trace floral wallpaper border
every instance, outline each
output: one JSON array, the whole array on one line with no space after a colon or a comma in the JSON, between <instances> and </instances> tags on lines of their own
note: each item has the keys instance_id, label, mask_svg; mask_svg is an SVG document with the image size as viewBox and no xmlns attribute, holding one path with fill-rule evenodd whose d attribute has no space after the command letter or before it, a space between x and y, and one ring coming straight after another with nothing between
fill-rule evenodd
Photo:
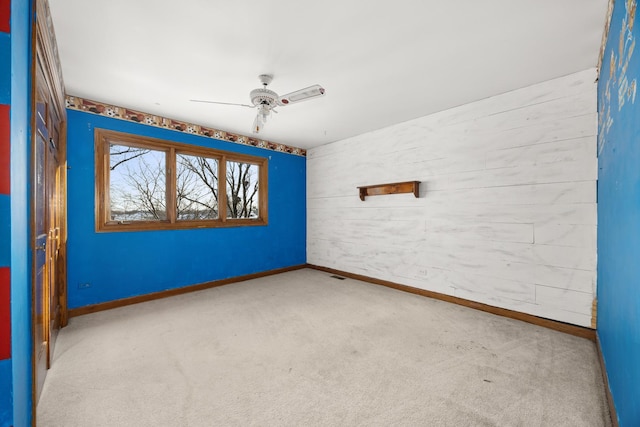
<instances>
[{"instance_id":1,"label":"floral wallpaper border","mask_svg":"<svg viewBox=\"0 0 640 427\"><path fill-rule=\"evenodd\" d=\"M297 155L302 156L306 156L306 150L299 148L257 139L250 137L203 126L166 118L122 107L115 106L74 96L66 95L66 108L120 119L148 125L211 138L251 146Z\"/></svg>"}]
</instances>

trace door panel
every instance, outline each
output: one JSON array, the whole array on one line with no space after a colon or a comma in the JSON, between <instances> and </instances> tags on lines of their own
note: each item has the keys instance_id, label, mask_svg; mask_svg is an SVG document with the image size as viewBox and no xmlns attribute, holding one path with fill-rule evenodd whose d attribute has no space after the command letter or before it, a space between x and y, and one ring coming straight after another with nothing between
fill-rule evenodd
<instances>
[{"instance_id":1,"label":"door panel","mask_svg":"<svg viewBox=\"0 0 640 427\"><path fill-rule=\"evenodd\" d=\"M61 166L59 148L59 137L60 119L52 102L52 95L45 77L44 69L39 57L37 58L35 93L33 156L34 185L33 196L33 253L34 361L34 400L37 401L41 393L47 370L50 366L57 333L61 323L59 282L57 274L61 229L63 223L62 208L64 201L62 197Z\"/></svg>"},{"instance_id":2,"label":"door panel","mask_svg":"<svg viewBox=\"0 0 640 427\"><path fill-rule=\"evenodd\" d=\"M46 185L47 189L46 202L48 206L47 218L48 222L47 233L48 237L46 266L47 274L45 284L47 288L48 298L44 301L48 301L48 321L47 328L49 332L48 359L47 367L51 366L51 358L55 347L55 343L60 325L60 306L57 269L60 237L61 209L59 172L60 166L58 151L58 133L56 124L60 122L55 116L53 108L49 108L49 121L51 129L49 133L49 138L46 144L47 148L46 165Z\"/></svg>"},{"instance_id":3,"label":"door panel","mask_svg":"<svg viewBox=\"0 0 640 427\"><path fill-rule=\"evenodd\" d=\"M49 353L48 348L48 294L46 285L47 277L46 265L48 256L47 251L48 242L46 196L47 190L46 183L46 141L48 137L48 131L46 126L47 110L46 94L39 86L36 95L35 122L34 158L33 162L34 176L33 221L33 261L34 265L33 300L34 314L33 318L34 344L34 382L36 390L36 398L40 395L48 366Z\"/></svg>"}]
</instances>

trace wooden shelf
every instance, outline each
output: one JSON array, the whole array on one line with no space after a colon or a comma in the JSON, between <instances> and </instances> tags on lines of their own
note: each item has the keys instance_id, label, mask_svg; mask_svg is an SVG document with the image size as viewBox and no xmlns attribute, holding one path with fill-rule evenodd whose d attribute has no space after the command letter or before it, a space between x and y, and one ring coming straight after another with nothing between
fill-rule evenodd
<instances>
[{"instance_id":1,"label":"wooden shelf","mask_svg":"<svg viewBox=\"0 0 640 427\"><path fill-rule=\"evenodd\" d=\"M419 196L419 187L420 181L407 181L405 182L391 183L357 187L359 190L359 196L362 201L364 201L366 196L408 193L413 193L417 199Z\"/></svg>"}]
</instances>

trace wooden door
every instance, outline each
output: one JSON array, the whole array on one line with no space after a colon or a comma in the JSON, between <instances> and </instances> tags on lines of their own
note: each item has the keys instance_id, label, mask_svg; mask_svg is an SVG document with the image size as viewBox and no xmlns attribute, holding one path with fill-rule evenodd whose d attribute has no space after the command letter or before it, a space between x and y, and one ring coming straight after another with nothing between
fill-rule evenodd
<instances>
[{"instance_id":1,"label":"wooden door","mask_svg":"<svg viewBox=\"0 0 640 427\"><path fill-rule=\"evenodd\" d=\"M34 112L35 120L35 128L33 146L33 199L32 203L33 267L33 291L32 295L34 311L33 315L34 349L34 383L36 400L40 395L48 367L49 359L48 317L49 313L47 278L48 239L46 161L48 130L46 125L47 109L48 103L46 93L39 84L36 90L36 99ZM41 74L40 69L37 74Z\"/></svg>"},{"instance_id":2,"label":"wooden door","mask_svg":"<svg viewBox=\"0 0 640 427\"><path fill-rule=\"evenodd\" d=\"M56 109L40 58L38 57L36 67L34 121L33 148L33 220L33 253L34 361L34 399L37 403L43 386L47 370L50 366L56 337L61 324L60 281L58 275L64 205L60 149L60 117Z\"/></svg>"},{"instance_id":3,"label":"wooden door","mask_svg":"<svg viewBox=\"0 0 640 427\"><path fill-rule=\"evenodd\" d=\"M32 419L35 425L36 408L44 383L47 371L52 362L53 351L58 331L67 322L66 284L66 140L64 135L66 114L61 69L57 53L49 9L47 0L35 0L32 4L32 15L35 19L33 30L34 37L31 75L32 79L31 168L31 211L32 275L32 320L33 348Z\"/></svg>"},{"instance_id":4,"label":"wooden door","mask_svg":"<svg viewBox=\"0 0 640 427\"><path fill-rule=\"evenodd\" d=\"M62 207L60 173L61 168L59 150L59 134L60 118L56 115L56 108L48 108L48 142L46 146L45 166L46 200L47 209L46 214L47 229L46 272L45 285L47 289L47 299L48 307L47 326L49 337L47 367L51 366L51 358L54 350L56 338L61 325L60 300L60 294L58 276L58 257L60 249L61 223Z\"/></svg>"}]
</instances>

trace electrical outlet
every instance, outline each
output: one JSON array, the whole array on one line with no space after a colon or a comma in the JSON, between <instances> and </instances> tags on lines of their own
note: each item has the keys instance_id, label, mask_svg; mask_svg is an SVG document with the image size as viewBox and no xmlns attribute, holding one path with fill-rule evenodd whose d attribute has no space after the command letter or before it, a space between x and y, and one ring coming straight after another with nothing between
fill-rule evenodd
<instances>
[{"instance_id":1,"label":"electrical outlet","mask_svg":"<svg viewBox=\"0 0 640 427\"><path fill-rule=\"evenodd\" d=\"M90 287L91 286L90 283L79 283L78 285L78 289L85 289Z\"/></svg>"}]
</instances>

